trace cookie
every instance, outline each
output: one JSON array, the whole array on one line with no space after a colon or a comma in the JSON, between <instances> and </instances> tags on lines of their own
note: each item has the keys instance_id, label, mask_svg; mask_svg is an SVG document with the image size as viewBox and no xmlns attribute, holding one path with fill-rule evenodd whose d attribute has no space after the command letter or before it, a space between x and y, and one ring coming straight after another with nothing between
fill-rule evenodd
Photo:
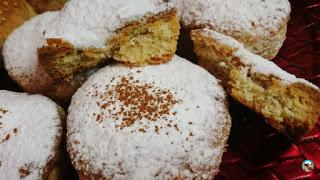
<instances>
[{"instance_id":1,"label":"cookie","mask_svg":"<svg viewBox=\"0 0 320 180\"><path fill-rule=\"evenodd\" d=\"M276 56L286 37L287 24L290 18L290 14L291 10L289 0L171 0L179 10L181 17L181 22L184 27L189 30L192 30L205 27L223 34L232 37L242 43L250 51L267 59L272 59Z\"/></svg>"},{"instance_id":2,"label":"cookie","mask_svg":"<svg viewBox=\"0 0 320 180\"><path fill-rule=\"evenodd\" d=\"M78 172L80 179L189 179L211 179L217 174L223 153L225 149L230 130L231 122L227 107L226 93L215 78L199 66L195 65L180 57L174 56L173 60L167 63L159 65L150 65L143 67L127 67L122 64L113 64L100 70L89 78L76 93L72 99L67 120L67 148L73 164Z\"/></svg>"},{"instance_id":3,"label":"cookie","mask_svg":"<svg viewBox=\"0 0 320 180\"><path fill-rule=\"evenodd\" d=\"M45 97L38 95L30 95L23 93L18 93L0 90L0 179L54 179L52 180L59 179L60 158L61 152L62 122L64 119L64 111L52 101Z\"/></svg>"},{"instance_id":4,"label":"cookie","mask_svg":"<svg viewBox=\"0 0 320 180\"><path fill-rule=\"evenodd\" d=\"M111 58L132 65L137 66L145 64L159 64L170 60L174 54L176 48L180 25L175 10L170 7L167 3L160 0L136 0L132 1L118 0L101 1L95 0L75 0L69 2L61 11L53 12L49 12L36 17L19 28L7 39L3 51L6 67L11 77L19 83L27 92L44 94L57 99L70 99L76 88L79 87L78 79L84 77L87 71L108 63Z\"/></svg>"},{"instance_id":5,"label":"cookie","mask_svg":"<svg viewBox=\"0 0 320 180\"><path fill-rule=\"evenodd\" d=\"M222 83L227 90L229 94L241 103L257 112L263 116L269 124L279 131L287 135L293 139L298 139L314 127L320 115L319 109L320 103L320 91L318 87L301 78L297 78L293 75L286 72L280 68L274 63L252 53L245 49L244 46L234 39L211 30L206 29L196 30L192 32L192 37L195 47L195 51L199 58L199 64L208 70L222 81Z\"/></svg>"}]
</instances>

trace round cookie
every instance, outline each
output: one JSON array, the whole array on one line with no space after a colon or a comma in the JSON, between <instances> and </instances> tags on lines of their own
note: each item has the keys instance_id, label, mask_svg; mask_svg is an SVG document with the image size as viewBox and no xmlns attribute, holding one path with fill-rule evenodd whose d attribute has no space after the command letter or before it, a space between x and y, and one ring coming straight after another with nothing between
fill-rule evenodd
<instances>
[{"instance_id":1,"label":"round cookie","mask_svg":"<svg viewBox=\"0 0 320 180\"><path fill-rule=\"evenodd\" d=\"M189 179L196 178L211 179L217 173L230 131L231 121L227 108L226 93L215 78L203 69L175 55L173 60L165 64L131 68L120 64L116 64L103 68L89 78L76 93L72 99L67 120L67 148L73 164L81 179L165 179L184 178Z\"/></svg>"},{"instance_id":2,"label":"round cookie","mask_svg":"<svg viewBox=\"0 0 320 180\"><path fill-rule=\"evenodd\" d=\"M55 12L47 12L35 17L23 25L23 30L17 30L13 32L6 42L3 53L5 60L5 66L11 78L17 82L25 91L35 93L40 93L45 94L55 99L62 101L67 101L71 97L74 92L86 79L91 73L90 72L79 74L70 82L66 83L54 84L53 83L50 77L43 69L39 68L36 52L32 51L28 51L27 49L36 49L40 48L45 40L46 27L54 21L59 15L57 11ZM10 48L15 47L17 48Z\"/></svg>"},{"instance_id":3,"label":"round cookie","mask_svg":"<svg viewBox=\"0 0 320 180\"><path fill-rule=\"evenodd\" d=\"M191 30L205 27L232 37L244 44L246 48L255 54L262 56L267 59L271 59L275 57L283 43L286 34L287 24L290 18L291 9L288 0L174 0L172 1L179 10L181 17L181 22L185 28Z\"/></svg>"},{"instance_id":4,"label":"round cookie","mask_svg":"<svg viewBox=\"0 0 320 180\"><path fill-rule=\"evenodd\" d=\"M18 82L23 88L27 92L44 94L54 98L63 99L70 99L75 90L84 78L86 71L99 66L108 63L110 58L132 64L139 65L147 62L156 64L170 60L174 54L176 47L179 31L179 21L175 11L170 8L167 3L160 0L135 0L129 2L125 0L111 0L107 1L89 0L72 0L61 11L45 13L32 19L16 30L8 38L4 46L3 54L6 68L12 78Z\"/></svg>"},{"instance_id":5,"label":"round cookie","mask_svg":"<svg viewBox=\"0 0 320 180\"><path fill-rule=\"evenodd\" d=\"M64 117L64 111L53 102L47 98L39 95L31 95L1 90L0 93L0 179L54 179L52 180L59 179L59 168L60 144L62 133L62 120Z\"/></svg>"},{"instance_id":6,"label":"round cookie","mask_svg":"<svg viewBox=\"0 0 320 180\"><path fill-rule=\"evenodd\" d=\"M283 70L273 62L251 53L240 43L234 39L206 28L192 31L191 34L195 47L195 51L199 58L199 65L205 68L219 79L229 94L235 99L244 105L262 115L269 124L279 131L287 135L293 139L298 140L314 128L320 116L320 89L315 85L305 80L297 77Z\"/></svg>"}]
</instances>

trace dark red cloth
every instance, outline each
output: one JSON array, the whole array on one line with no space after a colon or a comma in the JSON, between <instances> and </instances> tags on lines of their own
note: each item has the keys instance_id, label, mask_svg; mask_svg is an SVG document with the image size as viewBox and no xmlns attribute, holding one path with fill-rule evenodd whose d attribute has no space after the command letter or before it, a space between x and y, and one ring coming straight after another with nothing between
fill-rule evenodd
<instances>
[{"instance_id":1,"label":"dark red cloth","mask_svg":"<svg viewBox=\"0 0 320 180\"><path fill-rule=\"evenodd\" d=\"M227 150L224 154L219 174L215 178L216 180L225 179L230 179L234 180L241 179L264 179L268 180L281 179L309 179L320 180L320 119L315 129L303 137L300 142L293 142L285 136L278 133L272 128L264 122L263 118L242 106L238 103L231 100L231 113L233 120L233 124L229 141L229 146ZM320 0L291 0L292 10L291 19L288 25L288 29L287 38L284 44L274 62L287 71L312 82L320 87ZM311 159L315 165L315 169L309 173L303 171L301 167L303 160Z\"/></svg>"}]
</instances>

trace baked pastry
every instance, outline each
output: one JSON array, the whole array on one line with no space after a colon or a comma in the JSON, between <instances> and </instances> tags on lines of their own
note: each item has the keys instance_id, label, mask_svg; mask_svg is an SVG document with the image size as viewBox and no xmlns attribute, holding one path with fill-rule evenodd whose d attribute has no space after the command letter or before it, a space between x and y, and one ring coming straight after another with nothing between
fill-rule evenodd
<instances>
[{"instance_id":1,"label":"baked pastry","mask_svg":"<svg viewBox=\"0 0 320 180\"><path fill-rule=\"evenodd\" d=\"M120 64L107 66L91 76L73 96L67 119L67 148L73 164L79 174L80 179L207 179L211 179L218 171L222 156L225 149L230 129L231 121L226 105L227 101L225 92L216 79L203 69L175 55L172 61L165 64L131 68Z\"/></svg>"},{"instance_id":2,"label":"baked pastry","mask_svg":"<svg viewBox=\"0 0 320 180\"><path fill-rule=\"evenodd\" d=\"M64 118L64 111L53 102L47 98L39 95L30 95L22 93L17 93L8 91L0 90L0 179L42 179L57 180L62 178L59 175L60 158L61 148L60 150L62 131L62 121Z\"/></svg>"},{"instance_id":3,"label":"baked pastry","mask_svg":"<svg viewBox=\"0 0 320 180\"><path fill-rule=\"evenodd\" d=\"M7 37L13 30L19 26L24 22L32 17L36 14L30 5L24 0L17 0L13 1L7 0L5 0L0 2L0 51L2 51L2 48L5 41ZM2 63L2 59L0 54L0 66Z\"/></svg>"},{"instance_id":4,"label":"baked pastry","mask_svg":"<svg viewBox=\"0 0 320 180\"><path fill-rule=\"evenodd\" d=\"M319 88L303 79L297 78L293 75L286 72L272 62L251 53L247 50L238 42L232 38L208 29L192 30L192 37L195 47L195 51L199 58L199 64L207 69L213 74L220 79L230 95L243 104L263 115L268 123L278 130L294 139L298 139L302 135L314 127L320 115L319 106L320 108L320 93Z\"/></svg>"},{"instance_id":5,"label":"baked pastry","mask_svg":"<svg viewBox=\"0 0 320 180\"><path fill-rule=\"evenodd\" d=\"M160 0L134 0L130 1L122 0L112 0L106 1L90 0L75 0L69 2L62 11L46 13L37 17L26 23L15 31L8 39L5 44L3 52L6 68L9 72L10 76L20 84L26 92L39 93L54 96L60 99L66 99L70 98L75 90L81 82L74 86L74 81L78 81L77 75L83 79L82 73L86 73L86 71L106 62L111 58L133 65L140 65L148 63L155 64L162 63L170 60L175 52L179 33L179 21L175 11L169 7L167 3Z\"/></svg>"},{"instance_id":6,"label":"baked pastry","mask_svg":"<svg viewBox=\"0 0 320 180\"><path fill-rule=\"evenodd\" d=\"M42 13L48 11L53 11L60 10L68 0L27 0L27 1L38 13Z\"/></svg>"},{"instance_id":7,"label":"baked pastry","mask_svg":"<svg viewBox=\"0 0 320 180\"><path fill-rule=\"evenodd\" d=\"M25 91L33 93L42 93L53 98L53 99L61 101L67 101L71 97L74 92L85 80L89 74L86 73L80 74L70 82L66 83L54 84L51 79L49 75L42 69L38 65L37 56L36 52L28 51L25 49L36 49L41 47L41 43L45 37L37 36L41 31L44 32L47 25L51 23L59 14L58 12L49 12L40 15L27 22L22 26L25 30L21 32L17 31L13 32L13 33L6 42L6 44L9 44L17 49L7 48L5 44L3 52L5 62L5 66L11 78L17 82ZM11 37L17 38L10 41Z\"/></svg>"},{"instance_id":8,"label":"baked pastry","mask_svg":"<svg viewBox=\"0 0 320 180\"><path fill-rule=\"evenodd\" d=\"M242 43L249 50L253 53L265 57L263 58L271 59L275 57L283 43L286 34L287 24L290 17L291 8L288 0L171 0L176 6L178 8L181 15L181 24L187 29L191 30L205 27L232 37Z\"/></svg>"}]
</instances>

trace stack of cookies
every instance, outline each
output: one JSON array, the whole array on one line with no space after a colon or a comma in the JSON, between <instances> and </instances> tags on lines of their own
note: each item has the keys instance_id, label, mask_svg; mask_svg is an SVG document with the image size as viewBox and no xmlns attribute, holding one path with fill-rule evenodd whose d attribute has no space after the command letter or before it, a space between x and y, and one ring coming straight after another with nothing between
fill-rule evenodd
<instances>
[{"instance_id":1,"label":"stack of cookies","mask_svg":"<svg viewBox=\"0 0 320 180\"><path fill-rule=\"evenodd\" d=\"M62 177L61 152L67 150L73 166L76 170L80 179L211 179L218 173L222 155L226 148L231 126L231 118L228 111L227 94L244 105L262 115L269 124L295 141L312 129L319 117L320 91L318 87L281 69L270 60L276 56L285 38L287 24L290 18L290 3L286 0L213 0L110 0L106 1L94 0L71 0L59 11L46 12L33 18L17 28L6 38L2 53L5 67L11 77L28 93L37 95L0 91L0 179L58 179ZM179 38L180 30L189 32L194 46L194 51L198 58L199 66L182 57L175 55ZM45 2L29 0L38 12L46 11ZM56 10L63 1L47 2L48 10ZM52 101L67 107L69 113L65 116L62 109ZM180 44L182 48L189 44ZM66 149L61 145L66 143Z\"/></svg>"}]
</instances>

